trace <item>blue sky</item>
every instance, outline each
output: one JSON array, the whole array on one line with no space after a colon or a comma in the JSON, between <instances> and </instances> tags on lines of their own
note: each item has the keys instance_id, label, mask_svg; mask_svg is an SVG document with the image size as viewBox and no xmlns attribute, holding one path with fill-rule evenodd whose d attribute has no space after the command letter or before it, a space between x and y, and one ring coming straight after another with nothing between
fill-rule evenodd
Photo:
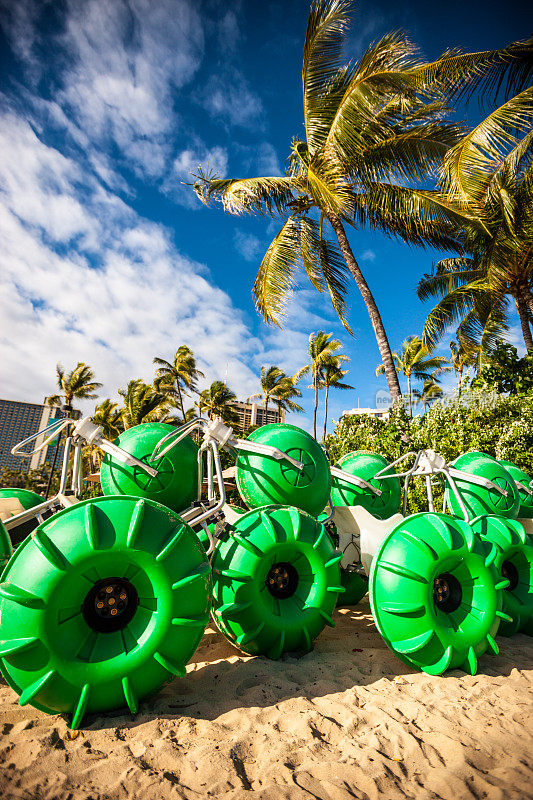
<instances>
[{"instance_id":1,"label":"blue sky","mask_svg":"<svg viewBox=\"0 0 533 800\"><path fill-rule=\"evenodd\" d=\"M277 226L269 220L227 216L220 207L205 209L186 185L190 171L207 161L224 176L281 174L291 138L303 135L301 107L301 54L309 3L195 0L0 0L0 259L2 266L1 392L4 397L38 402L54 389L55 364L59 359L68 369L80 360L90 363L104 386L100 397L113 396L132 377L153 378L152 356L170 358L179 344L192 346L208 381L225 378L241 399L256 391L260 365L276 363L291 373L305 363L308 334L321 328L340 337L351 360L348 380L356 390L332 395L329 414L334 419L345 408L374 405L374 393L386 383L373 375L380 359L366 311L355 290L350 293L350 318L355 340L339 325L326 297L301 284L289 308L284 331L264 325L255 311L251 291L254 275ZM358 3L346 51L347 59L360 56L368 44L390 30L404 28L431 59L450 46L476 50L503 46L530 33L532 18L519 3L467 0L437 4L364 0ZM416 282L439 256L361 229L350 234L351 243L378 301L393 349L408 335L421 332L426 310L415 295ZM298 424L309 426L310 392L304 391L305 415ZM480 116L476 102L464 111L473 122ZM519 341L514 327L509 338Z\"/></svg>"}]
</instances>

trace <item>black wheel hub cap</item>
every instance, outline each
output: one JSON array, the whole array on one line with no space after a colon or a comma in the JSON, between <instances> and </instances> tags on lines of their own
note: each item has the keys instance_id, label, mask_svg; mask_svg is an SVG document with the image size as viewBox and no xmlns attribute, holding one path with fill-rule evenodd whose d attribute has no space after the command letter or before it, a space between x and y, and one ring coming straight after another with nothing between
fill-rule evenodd
<instances>
[{"instance_id":1,"label":"black wheel hub cap","mask_svg":"<svg viewBox=\"0 0 533 800\"><path fill-rule=\"evenodd\" d=\"M134 586L125 578L111 577L98 581L87 594L82 606L82 614L89 627L99 632L115 632L125 627L131 620L136 612L139 601L138 594Z\"/></svg>"},{"instance_id":2,"label":"black wheel hub cap","mask_svg":"<svg viewBox=\"0 0 533 800\"><path fill-rule=\"evenodd\" d=\"M460 583L455 576L450 573L443 573L435 578L433 586L433 600L436 608L444 612L449 613L453 612L460 606L462 599L462 591Z\"/></svg>"},{"instance_id":3,"label":"black wheel hub cap","mask_svg":"<svg viewBox=\"0 0 533 800\"><path fill-rule=\"evenodd\" d=\"M293 565L288 562L278 562L273 565L269 571L265 583L269 591L275 598L284 599L291 597L295 592L297 588L299 580L298 572Z\"/></svg>"},{"instance_id":4,"label":"black wheel hub cap","mask_svg":"<svg viewBox=\"0 0 533 800\"><path fill-rule=\"evenodd\" d=\"M501 576L509 581L509 585L507 588L508 591L513 591L517 586L519 582L519 574L515 564L510 561L504 561L502 565L501 572Z\"/></svg>"}]
</instances>

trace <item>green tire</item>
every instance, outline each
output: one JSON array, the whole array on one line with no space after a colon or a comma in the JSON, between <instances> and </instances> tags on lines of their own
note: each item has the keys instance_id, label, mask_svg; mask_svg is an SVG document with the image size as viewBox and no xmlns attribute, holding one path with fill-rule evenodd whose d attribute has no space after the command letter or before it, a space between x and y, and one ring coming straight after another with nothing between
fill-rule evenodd
<instances>
[{"instance_id":1,"label":"green tire","mask_svg":"<svg viewBox=\"0 0 533 800\"><path fill-rule=\"evenodd\" d=\"M346 482L341 479L333 478L331 496L334 506L362 506L374 516L380 519L386 519L398 512L401 500L401 486L398 478L382 480L373 477L381 470L388 465L388 461L381 455L365 451L356 451L346 455L338 462L336 466L352 475L360 477L382 492L382 494L378 496L369 491Z\"/></svg>"},{"instance_id":2,"label":"green tire","mask_svg":"<svg viewBox=\"0 0 533 800\"><path fill-rule=\"evenodd\" d=\"M491 546L495 565L501 577L510 583L503 592L503 603L502 610L506 616L502 619L498 633L508 637L520 632L533 635L533 544L519 522L496 516L482 516L470 522L473 532Z\"/></svg>"},{"instance_id":3,"label":"green tire","mask_svg":"<svg viewBox=\"0 0 533 800\"><path fill-rule=\"evenodd\" d=\"M458 490L471 518L487 514L494 514L514 520L518 514L520 502L518 492L513 479L507 469L495 459L483 453L473 451L462 455L453 462L454 467L468 473L489 479L508 492L506 497L498 492L459 479L455 479ZM447 502L453 514L462 519L463 514L453 491L447 488L446 493Z\"/></svg>"},{"instance_id":4,"label":"green tire","mask_svg":"<svg viewBox=\"0 0 533 800\"><path fill-rule=\"evenodd\" d=\"M490 548L475 535L467 523L440 513L420 513L408 517L396 526L383 541L372 563L369 579L370 604L376 625L388 646L405 662L429 674L438 675L449 669L461 668L475 675L478 657L488 649L497 654L498 648L494 639L502 616L502 589L506 584L499 576L498 571L489 554Z\"/></svg>"},{"instance_id":5,"label":"green tire","mask_svg":"<svg viewBox=\"0 0 533 800\"><path fill-rule=\"evenodd\" d=\"M24 510L28 510L37 506L44 502L44 498L32 491L27 489L12 487L0 488L0 500L13 498L19 501ZM38 519L31 519L11 529L10 535L12 543L16 545L24 539L38 526Z\"/></svg>"},{"instance_id":6,"label":"green tire","mask_svg":"<svg viewBox=\"0 0 533 800\"><path fill-rule=\"evenodd\" d=\"M341 568L341 584L345 589L345 593L339 595L337 602L337 607L345 607L357 605L360 601L368 592L368 580L358 573L346 570Z\"/></svg>"},{"instance_id":7,"label":"green tire","mask_svg":"<svg viewBox=\"0 0 533 800\"><path fill-rule=\"evenodd\" d=\"M309 515L294 507L270 506L245 513L235 524L228 539L218 545L212 558L213 578L213 611L218 627L227 638L244 652L255 655L262 654L276 660L285 652L310 650L313 642L326 625L334 626L332 615L341 586L339 565L342 555L337 553L324 527Z\"/></svg>"},{"instance_id":8,"label":"green tire","mask_svg":"<svg viewBox=\"0 0 533 800\"><path fill-rule=\"evenodd\" d=\"M292 425L279 423L262 426L248 437L250 441L276 447L304 464L303 472L298 471L288 463L255 453L239 452L236 464L236 481L239 492L246 505L252 509L272 504L295 506L317 518L328 502L331 486L331 476L326 455L316 440L303 430Z\"/></svg>"},{"instance_id":9,"label":"green tire","mask_svg":"<svg viewBox=\"0 0 533 800\"><path fill-rule=\"evenodd\" d=\"M3 523L0 520L0 572L2 571L12 555L12 549L11 540L8 532Z\"/></svg>"},{"instance_id":10,"label":"green tire","mask_svg":"<svg viewBox=\"0 0 533 800\"><path fill-rule=\"evenodd\" d=\"M533 518L533 495L530 495L517 486L520 504L518 514L518 519L527 518ZM499 463L505 467L511 475L514 480L528 487L532 479L528 474L511 462L502 460Z\"/></svg>"},{"instance_id":11,"label":"green tire","mask_svg":"<svg viewBox=\"0 0 533 800\"><path fill-rule=\"evenodd\" d=\"M49 714L71 713L71 727L78 728L85 713L101 713L126 706L135 714L140 700L177 675L182 675L201 638L209 617L210 566L194 532L174 513L153 501L124 496L92 499L63 510L44 522L16 551L0 578L0 668L7 682L18 693L20 706L28 703Z\"/></svg>"},{"instance_id":12,"label":"green tire","mask_svg":"<svg viewBox=\"0 0 533 800\"><path fill-rule=\"evenodd\" d=\"M197 458L198 448L189 436L184 439L166 455L152 463L148 461L155 447L162 438L176 429L172 425L161 423L145 423L126 430L113 442L144 463L149 463L158 470L158 475L154 477L150 476L139 467L126 465L107 453L102 462L100 477L103 495L128 495L156 501L177 512L185 510L197 496L197 485L198 465Z\"/></svg>"}]
</instances>

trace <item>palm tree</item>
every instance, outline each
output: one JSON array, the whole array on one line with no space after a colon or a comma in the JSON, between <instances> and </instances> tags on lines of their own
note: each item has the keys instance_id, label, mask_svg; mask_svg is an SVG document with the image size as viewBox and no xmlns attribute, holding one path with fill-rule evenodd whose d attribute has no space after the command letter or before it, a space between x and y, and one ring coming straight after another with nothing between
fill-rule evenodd
<instances>
[{"instance_id":1,"label":"palm tree","mask_svg":"<svg viewBox=\"0 0 533 800\"><path fill-rule=\"evenodd\" d=\"M78 362L76 366L67 374L59 362L56 366L57 385L60 393L48 397L47 403L51 406L61 406L62 410L67 416L72 415L73 409L73 400L78 399L93 399L97 397L96 390L100 388L102 384L94 380L94 372L85 362ZM58 457L63 432L61 431L56 440L53 459L44 498L48 498Z\"/></svg>"},{"instance_id":2,"label":"palm tree","mask_svg":"<svg viewBox=\"0 0 533 800\"><path fill-rule=\"evenodd\" d=\"M124 405L121 411L121 420L125 430L143 423L167 421L169 415L170 405L165 394L157 390L154 385L145 383L142 379L134 379L129 381L126 389L119 389L119 393L123 398Z\"/></svg>"},{"instance_id":3,"label":"palm tree","mask_svg":"<svg viewBox=\"0 0 533 800\"><path fill-rule=\"evenodd\" d=\"M436 374L448 370L448 361L445 357L432 355L432 351L423 342L418 336L409 336L402 344L400 352L392 353L397 369L405 375L407 379L409 413L412 418L412 396L411 385L412 379L426 380L434 378ZM384 373L384 365L380 364L375 371L376 376Z\"/></svg>"},{"instance_id":4,"label":"palm tree","mask_svg":"<svg viewBox=\"0 0 533 800\"><path fill-rule=\"evenodd\" d=\"M476 345L458 336L458 341L450 340L450 362L455 373L458 377L458 395L461 396L463 375L464 369L473 366L479 367L482 353L482 349L480 345Z\"/></svg>"},{"instance_id":5,"label":"palm tree","mask_svg":"<svg viewBox=\"0 0 533 800\"><path fill-rule=\"evenodd\" d=\"M435 379L431 378L425 380L421 392L417 389L413 389L413 396L418 400L422 402L425 414L429 405L436 400L442 398L444 393L441 387Z\"/></svg>"},{"instance_id":6,"label":"palm tree","mask_svg":"<svg viewBox=\"0 0 533 800\"><path fill-rule=\"evenodd\" d=\"M181 345L176 352L172 363L156 356L152 362L158 365L154 384L158 390L168 395L170 402L181 410L183 420L185 415L183 401L183 396L189 389L198 393L197 384L198 379L205 376L197 367L193 351L186 345Z\"/></svg>"},{"instance_id":7,"label":"palm tree","mask_svg":"<svg viewBox=\"0 0 533 800\"><path fill-rule=\"evenodd\" d=\"M221 201L228 213L262 213L285 220L262 260L254 285L257 308L269 322L280 324L286 298L295 282L297 267L302 266L315 289L329 292L336 311L348 330L345 299L349 275L354 279L366 305L375 334L393 400L402 394L385 328L374 297L350 246L345 226L366 224L412 243L448 248L457 244L456 221L473 218L470 210L451 204L440 191L417 188L431 181L447 150L461 138L462 128L443 121L449 98L469 80L472 90L484 80L490 84L507 73L511 86L529 74L520 61L531 54L526 45L518 44L503 50L472 54L447 52L433 64L422 61L412 43L401 33L389 34L370 46L357 63L342 65L342 51L352 3L345 0L314 0L310 8L303 53L303 112L306 140L293 139L286 176L223 179L200 167L193 187L202 202Z\"/></svg>"},{"instance_id":8,"label":"palm tree","mask_svg":"<svg viewBox=\"0 0 533 800\"><path fill-rule=\"evenodd\" d=\"M315 398L314 404L313 425L313 434L316 439L317 432L317 422L318 396L320 377L320 371L323 366L333 354L343 346L339 339L331 339L333 333L325 333L323 330L309 334L309 354L310 362L299 370L294 377L295 384L305 375L311 372L312 378L312 386Z\"/></svg>"},{"instance_id":9,"label":"palm tree","mask_svg":"<svg viewBox=\"0 0 533 800\"><path fill-rule=\"evenodd\" d=\"M181 345L176 352L172 363L158 357L153 359L153 363L158 365L156 372L157 377L154 384L158 390L168 395L169 400L176 401L185 422L185 413L183 403L183 395L188 390L197 391L197 379L206 376L197 368L195 355L187 345Z\"/></svg>"},{"instance_id":10,"label":"palm tree","mask_svg":"<svg viewBox=\"0 0 533 800\"><path fill-rule=\"evenodd\" d=\"M275 397L280 386L280 382L288 376L278 367L273 365L268 367L261 366L260 381L262 392L253 394L248 399L248 403L256 399L263 398L265 403L265 420L267 419L269 400Z\"/></svg>"},{"instance_id":11,"label":"palm tree","mask_svg":"<svg viewBox=\"0 0 533 800\"><path fill-rule=\"evenodd\" d=\"M106 399L96 406L92 416L92 421L97 425L102 427L104 437L111 440L115 439L123 429L122 416L122 411L118 407L118 403L114 402L109 399Z\"/></svg>"},{"instance_id":12,"label":"palm tree","mask_svg":"<svg viewBox=\"0 0 533 800\"><path fill-rule=\"evenodd\" d=\"M324 426L323 433L323 441L325 441L327 430L328 396L330 387L343 390L353 389L354 387L346 383L341 382L349 370L343 370L341 364L349 358L344 355L338 355L336 356L331 356L322 366L319 373L319 388L325 388Z\"/></svg>"},{"instance_id":13,"label":"palm tree","mask_svg":"<svg viewBox=\"0 0 533 800\"><path fill-rule=\"evenodd\" d=\"M239 424L239 417L236 411L232 407L232 403L236 401L236 395L223 381L217 380L212 383L209 388L203 390L200 394L198 402L198 406L200 413L206 412L210 419L219 419L228 424L234 426Z\"/></svg>"},{"instance_id":14,"label":"palm tree","mask_svg":"<svg viewBox=\"0 0 533 800\"><path fill-rule=\"evenodd\" d=\"M61 404L63 412L72 413L73 409L72 402L76 399L93 399L97 397L96 391L103 385L94 380L94 372L88 365L83 362L78 362L75 368L68 373L65 372L62 366L58 363L56 367L57 383L59 389L59 393L48 398L48 405L56 406Z\"/></svg>"},{"instance_id":15,"label":"palm tree","mask_svg":"<svg viewBox=\"0 0 533 800\"><path fill-rule=\"evenodd\" d=\"M276 405L281 419L282 411L296 413L300 413L304 411L303 407L296 403L293 398L297 398L301 397L301 392L295 384L295 377L285 376L279 381L273 400Z\"/></svg>"},{"instance_id":16,"label":"palm tree","mask_svg":"<svg viewBox=\"0 0 533 800\"><path fill-rule=\"evenodd\" d=\"M494 338L506 328L510 302L516 307L526 348L533 352L532 320L533 312L533 87L504 102L447 153L441 172L441 184L451 201L478 214L484 227L463 226L463 255L440 261L431 274L426 274L418 285L419 298L440 297L440 301L428 316L424 333L425 341L435 344L452 322L460 321L460 328L471 341L479 340L484 351L494 345Z\"/></svg>"}]
</instances>

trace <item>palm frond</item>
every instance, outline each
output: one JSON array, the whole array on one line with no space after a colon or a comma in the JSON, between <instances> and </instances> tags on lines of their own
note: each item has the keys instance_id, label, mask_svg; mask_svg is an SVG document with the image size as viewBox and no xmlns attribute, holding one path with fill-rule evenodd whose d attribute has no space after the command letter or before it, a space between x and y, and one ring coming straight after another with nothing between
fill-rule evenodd
<instances>
[{"instance_id":1,"label":"palm frond","mask_svg":"<svg viewBox=\"0 0 533 800\"><path fill-rule=\"evenodd\" d=\"M253 288L257 308L267 321L275 324L280 325L279 319L283 314L287 296L291 290L294 282L294 276L300 255L300 228L299 221L291 215L286 221L270 245L261 263Z\"/></svg>"},{"instance_id":2,"label":"palm frond","mask_svg":"<svg viewBox=\"0 0 533 800\"><path fill-rule=\"evenodd\" d=\"M292 177L278 177L274 176L238 179L213 179L205 181L198 181L193 185L197 195L206 206L212 201L221 201L225 211L234 215L246 213L251 214L258 213L272 215L283 213L294 199L294 195L297 190L297 183Z\"/></svg>"},{"instance_id":3,"label":"palm frond","mask_svg":"<svg viewBox=\"0 0 533 800\"><path fill-rule=\"evenodd\" d=\"M417 293L420 300L424 301L430 298L442 296L458 287L482 278L482 271L475 267L472 259L464 257L442 259L436 264L431 273L427 273L421 278L417 287Z\"/></svg>"}]
</instances>

